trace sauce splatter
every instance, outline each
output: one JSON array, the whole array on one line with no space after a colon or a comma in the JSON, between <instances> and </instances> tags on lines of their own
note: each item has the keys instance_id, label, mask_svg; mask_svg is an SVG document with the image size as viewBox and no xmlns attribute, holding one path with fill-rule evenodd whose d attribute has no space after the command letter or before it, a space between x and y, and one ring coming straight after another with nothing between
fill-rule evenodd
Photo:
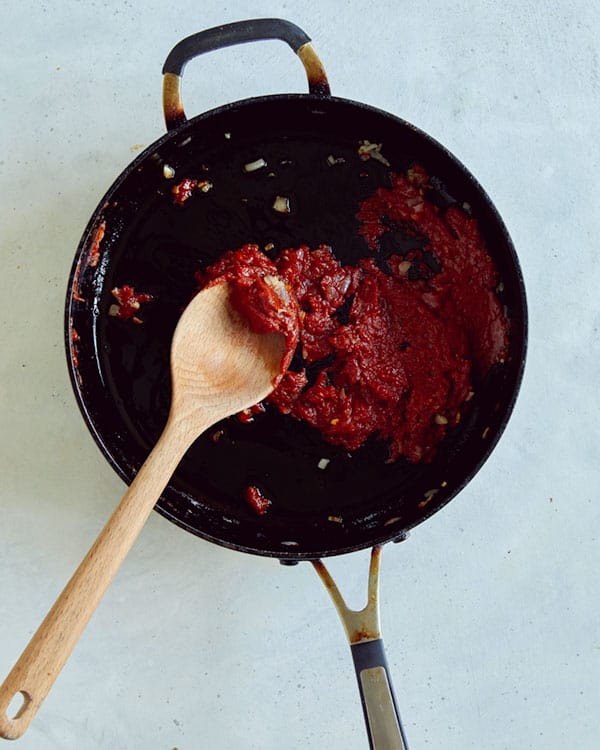
<instances>
[{"instance_id":1,"label":"sauce splatter","mask_svg":"<svg viewBox=\"0 0 600 750\"><path fill-rule=\"evenodd\" d=\"M250 485L252 486L247 487L244 494L245 499L257 515L264 515L268 510L271 505L271 501L266 497L263 494L257 487Z\"/></svg>"},{"instance_id":2,"label":"sauce splatter","mask_svg":"<svg viewBox=\"0 0 600 750\"><path fill-rule=\"evenodd\" d=\"M108 313L110 316L123 319L130 319L137 324L141 324L142 320L137 315L142 305L154 301L153 295L145 293L136 293L133 287L128 285L123 285L125 286L112 288L111 293L117 303L110 306Z\"/></svg>"},{"instance_id":3,"label":"sauce splatter","mask_svg":"<svg viewBox=\"0 0 600 750\"><path fill-rule=\"evenodd\" d=\"M171 188L174 203L181 206L190 198L194 191L198 186L198 180L191 178L184 178L183 180Z\"/></svg>"},{"instance_id":4,"label":"sauce splatter","mask_svg":"<svg viewBox=\"0 0 600 750\"><path fill-rule=\"evenodd\" d=\"M105 235L106 229L106 222L102 221L95 230L93 235L89 253L88 265L91 267L96 267L100 258L100 245Z\"/></svg>"}]
</instances>

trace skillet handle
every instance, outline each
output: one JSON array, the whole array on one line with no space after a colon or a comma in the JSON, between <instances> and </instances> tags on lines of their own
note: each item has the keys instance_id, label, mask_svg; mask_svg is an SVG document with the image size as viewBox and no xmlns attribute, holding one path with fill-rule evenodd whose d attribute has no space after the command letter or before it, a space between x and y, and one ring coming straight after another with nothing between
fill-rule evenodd
<instances>
[{"instance_id":1,"label":"skillet handle","mask_svg":"<svg viewBox=\"0 0 600 750\"><path fill-rule=\"evenodd\" d=\"M321 560L313 560L312 564L328 592L335 606L345 631L350 646L355 668L369 742L370 750L409 750L400 718L381 636L378 595L379 583L379 572L382 548L375 545L371 553L368 583L368 598L366 606L360 610L353 610L348 607L329 571Z\"/></svg>"},{"instance_id":2,"label":"skillet handle","mask_svg":"<svg viewBox=\"0 0 600 750\"><path fill-rule=\"evenodd\" d=\"M399 715L382 639L369 640L351 645L351 650L354 663L371 750L409 750Z\"/></svg>"},{"instance_id":3,"label":"skillet handle","mask_svg":"<svg viewBox=\"0 0 600 750\"><path fill-rule=\"evenodd\" d=\"M216 27L195 34L183 39L170 52L163 67L163 108L167 130L173 130L187 121L180 95L181 79L185 65L192 59L200 55L213 50L259 40L278 39L287 43L302 61L306 71L310 93L319 96L330 96L330 90L325 71L320 60L313 49L310 38L304 31L294 24L286 20L269 18L243 21Z\"/></svg>"}]
</instances>

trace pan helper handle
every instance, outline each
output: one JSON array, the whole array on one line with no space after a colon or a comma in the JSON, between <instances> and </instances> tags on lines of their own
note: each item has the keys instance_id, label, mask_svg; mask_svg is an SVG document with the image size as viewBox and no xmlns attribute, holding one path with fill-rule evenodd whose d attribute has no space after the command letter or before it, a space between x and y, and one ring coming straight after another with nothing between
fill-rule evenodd
<instances>
[{"instance_id":1,"label":"pan helper handle","mask_svg":"<svg viewBox=\"0 0 600 750\"><path fill-rule=\"evenodd\" d=\"M313 565L325 586L338 612L350 644L359 688L370 746L371 750L408 750L395 698L381 634L378 598L380 560L382 549L380 545L372 549L370 564L368 587L368 603L362 610L351 610L346 604L338 588L322 560L313 561Z\"/></svg>"},{"instance_id":2,"label":"pan helper handle","mask_svg":"<svg viewBox=\"0 0 600 750\"><path fill-rule=\"evenodd\" d=\"M209 51L254 41L276 39L286 42L303 63L307 75L310 93L319 96L330 96L330 90L326 74L321 62L312 46L310 37L296 25L286 20L273 18L266 18L236 22L208 29L185 38L176 45L168 55L163 68L163 110L168 131L175 129L187 121L181 98L181 79L185 65L192 59Z\"/></svg>"}]
</instances>

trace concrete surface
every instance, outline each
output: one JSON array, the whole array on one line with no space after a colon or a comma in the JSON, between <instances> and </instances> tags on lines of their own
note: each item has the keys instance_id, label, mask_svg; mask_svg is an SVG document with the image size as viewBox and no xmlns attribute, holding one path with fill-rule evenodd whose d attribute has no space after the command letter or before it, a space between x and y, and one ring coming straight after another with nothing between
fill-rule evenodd
<instances>
[{"instance_id":1,"label":"concrete surface","mask_svg":"<svg viewBox=\"0 0 600 750\"><path fill-rule=\"evenodd\" d=\"M401 545L384 551L381 609L388 653L411 750L595 750L600 732L599 491L600 270L599 249L600 16L598 2L391 2L209 2L8 2L0 10L0 212L0 674L8 671L125 489L102 457L83 424L70 389L63 350L63 304L69 270L82 230L105 190L134 156L163 133L160 70L166 54L180 38L207 27L244 18L280 15L306 28L326 67L334 94L366 102L405 117L444 143L469 167L490 194L512 234L526 278L530 309L530 347L525 379L513 418L493 456L464 492ZM205 747L232 750L361 750L367 746L352 665L336 615L310 566L283 568L274 562L234 553L195 539L154 514L27 734L17 745L21 750L197 750ZM285 46L271 41L214 53L187 66L184 93L189 114L260 93L306 90L303 69ZM355 606L364 598L367 552L333 561L342 588Z\"/></svg>"}]
</instances>

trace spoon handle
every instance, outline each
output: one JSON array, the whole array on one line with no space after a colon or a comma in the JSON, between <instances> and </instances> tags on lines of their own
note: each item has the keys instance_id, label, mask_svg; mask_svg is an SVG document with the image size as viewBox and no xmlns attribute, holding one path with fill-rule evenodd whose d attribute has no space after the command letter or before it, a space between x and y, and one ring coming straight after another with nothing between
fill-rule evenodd
<instances>
[{"instance_id":1,"label":"spoon handle","mask_svg":"<svg viewBox=\"0 0 600 750\"><path fill-rule=\"evenodd\" d=\"M119 504L85 557L54 604L0 688L0 738L17 739L26 731L104 594L139 534L144 524L183 455L197 434L192 435L182 421L169 419L166 428ZM14 705L20 701L20 708Z\"/></svg>"}]
</instances>

